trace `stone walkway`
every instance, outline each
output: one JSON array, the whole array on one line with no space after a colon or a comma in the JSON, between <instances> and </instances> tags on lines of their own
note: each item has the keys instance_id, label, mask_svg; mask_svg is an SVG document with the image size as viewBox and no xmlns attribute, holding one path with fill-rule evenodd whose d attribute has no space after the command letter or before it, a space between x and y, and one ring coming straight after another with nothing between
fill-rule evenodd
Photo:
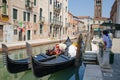
<instances>
[{"instance_id":1,"label":"stone walkway","mask_svg":"<svg viewBox=\"0 0 120 80\"><path fill-rule=\"evenodd\" d=\"M120 80L120 54L115 54L114 57L114 63L110 66L112 66L112 70L114 71L111 72L102 72L103 74L103 80Z\"/></svg>"},{"instance_id":2,"label":"stone walkway","mask_svg":"<svg viewBox=\"0 0 120 80\"><path fill-rule=\"evenodd\" d=\"M108 71L104 72L106 71L101 72L103 73L103 80L120 80L120 39L113 39L113 42L112 51L114 54L114 63L110 66L112 67L112 71L110 72Z\"/></svg>"}]
</instances>

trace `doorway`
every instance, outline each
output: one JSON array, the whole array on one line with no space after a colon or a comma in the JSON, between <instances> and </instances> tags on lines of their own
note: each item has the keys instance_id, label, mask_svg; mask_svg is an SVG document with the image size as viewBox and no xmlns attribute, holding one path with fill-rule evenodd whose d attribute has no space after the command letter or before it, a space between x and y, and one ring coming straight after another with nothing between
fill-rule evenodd
<instances>
[{"instance_id":1,"label":"doorway","mask_svg":"<svg viewBox=\"0 0 120 80\"><path fill-rule=\"evenodd\" d=\"M22 29L20 29L19 34L19 41L22 41Z\"/></svg>"},{"instance_id":2,"label":"doorway","mask_svg":"<svg viewBox=\"0 0 120 80\"><path fill-rule=\"evenodd\" d=\"M28 30L27 33L27 40L30 40L30 30Z\"/></svg>"}]
</instances>

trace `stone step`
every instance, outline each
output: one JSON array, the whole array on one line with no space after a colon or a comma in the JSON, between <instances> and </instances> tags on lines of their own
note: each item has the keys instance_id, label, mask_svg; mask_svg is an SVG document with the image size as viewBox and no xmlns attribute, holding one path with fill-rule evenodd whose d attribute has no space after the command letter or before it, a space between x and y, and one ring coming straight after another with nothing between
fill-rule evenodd
<instances>
[{"instance_id":1,"label":"stone step","mask_svg":"<svg viewBox=\"0 0 120 80\"><path fill-rule=\"evenodd\" d=\"M85 51L85 54L97 54L97 52L95 51Z\"/></svg>"},{"instance_id":2,"label":"stone step","mask_svg":"<svg viewBox=\"0 0 120 80\"><path fill-rule=\"evenodd\" d=\"M92 55L83 55L83 57L87 57L96 58L97 56L98 55L94 55L90 54Z\"/></svg>"},{"instance_id":3,"label":"stone step","mask_svg":"<svg viewBox=\"0 0 120 80\"><path fill-rule=\"evenodd\" d=\"M97 64L97 62L93 61L83 61L84 64Z\"/></svg>"},{"instance_id":4,"label":"stone step","mask_svg":"<svg viewBox=\"0 0 120 80\"><path fill-rule=\"evenodd\" d=\"M83 60L94 61L98 60L97 59L96 57L84 57Z\"/></svg>"}]
</instances>

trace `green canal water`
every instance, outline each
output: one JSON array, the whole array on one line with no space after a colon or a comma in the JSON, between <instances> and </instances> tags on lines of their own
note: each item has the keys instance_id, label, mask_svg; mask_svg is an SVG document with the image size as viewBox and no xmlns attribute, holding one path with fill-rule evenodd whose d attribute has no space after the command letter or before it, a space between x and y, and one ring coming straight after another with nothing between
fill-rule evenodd
<instances>
[{"instance_id":1,"label":"green canal water","mask_svg":"<svg viewBox=\"0 0 120 80\"><path fill-rule=\"evenodd\" d=\"M67 69L59 71L55 73L47 75L43 77L37 78L33 75L32 71L30 70L23 72L15 74L12 74L8 72L6 68L5 63L3 60L3 56L0 52L0 80L83 80L83 76L85 68L86 67L82 64L83 65L78 68L71 67ZM27 49L19 49L21 50L17 50L9 51L10 54L9 55L10 58L13 59L17 60L26 58L27 57L26 50ZM52 48L55 44L52 44L48 45L33 47L32 51L33 49L33 54L36 55L40 53L45 53L46 51L46 49L48 49Z\"/></svg>"}]
</instances>

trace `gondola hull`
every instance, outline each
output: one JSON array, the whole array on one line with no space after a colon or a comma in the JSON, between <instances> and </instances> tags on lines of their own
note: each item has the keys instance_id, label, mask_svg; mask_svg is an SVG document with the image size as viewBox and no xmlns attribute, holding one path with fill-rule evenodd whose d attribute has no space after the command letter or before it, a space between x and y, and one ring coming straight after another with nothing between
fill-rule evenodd
<instances>
[{"instance_id":1,"label":"gondola hull","mask_svg":"<svg viewBox=\"0 0 120 80\"><path fill-rule=\"evenodd\" d=\"M36 77L41 77L46 75L49 74L62 70L72 66L74 66L75 60L75 58L71 58L67 56L63 55L61 55L59 56L54 59L48 61L40 62L36 60L32 57L31 58L32 64L32 68L33 72Z\"/></svg>"},{"instance_id":2,"label":"gondola hull","mask_svg":"<svg viewBox=\"0 0 120 80\"><path fill-rule=\"evenodd\" d=\"M32 69L31 68L29 65L30 61L29 62L29 58L24 59L20 60L14 60L10 59L8 55L7 55L6 59L7 57L7 61L5 62L7 62L6 66L8 71L11 73L17 73L22 72L28 70ZM35 57L34 58L39 61L44 61L49 60L55 58L55 56L48 56L44 54L40 54Z\"/></svg>"}]
</instances>

